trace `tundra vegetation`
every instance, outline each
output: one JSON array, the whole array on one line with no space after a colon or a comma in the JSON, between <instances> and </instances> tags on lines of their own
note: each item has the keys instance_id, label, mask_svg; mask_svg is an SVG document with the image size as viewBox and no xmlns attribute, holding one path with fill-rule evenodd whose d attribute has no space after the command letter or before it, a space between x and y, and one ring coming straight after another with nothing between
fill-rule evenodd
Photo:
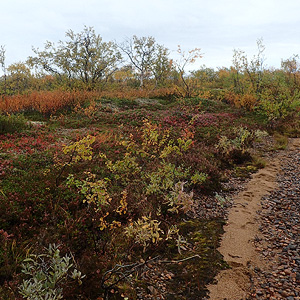
<instances>
[{"instance_id":1,"label":"tundra vegetation","mask_svg":"<svg viewBox=\"0 0 300 300\"><path fill-rule=\"evenodd\" d=\"M280 69L266 68L263 41L257 40L257 54L251 58L242 50L234 49L231 67L214 69L204 66L189 72L195 61L201 60L201 50L197 48L187 51L178 46L178 60L169 58L170 51L151 37L132 37L119 44L107 42L91 27L86 27L79 34L68 30L65 40L56 43L47 41L43 49L33 48L34 55L23 62L6 65L6 48L0 47L0 62L3 75L0 79L0 299L199 299L207 293L205 286L219 270L227 267L217 250L224 222L225 211L230 205L230 191L225 183L235 176L244 178L265 164L260 151L277 151L286 147L288 137L299 136L300 72L298 55L282 60ZM253 145L261 144L254 152Z\"/></svg>"}]
</instances>

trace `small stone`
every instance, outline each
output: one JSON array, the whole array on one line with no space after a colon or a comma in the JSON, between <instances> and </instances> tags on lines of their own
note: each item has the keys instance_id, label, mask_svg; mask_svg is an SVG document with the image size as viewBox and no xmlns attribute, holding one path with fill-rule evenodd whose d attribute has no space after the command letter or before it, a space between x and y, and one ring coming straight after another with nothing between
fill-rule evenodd
<instances>
[{"instance_id":1,"label":"small stone","mask_svg":"<svg viewBox=\"0 0 300 300\"><path fill-rule=\"evenodd\" d=\"M283 290L279 291L282 296L286 298L287 297L289 296L286 291L281 291Z\"/></svg>"},{"instance_id":2,"label":"small stone","mask_svg":"<svg viewBox=\"0 0 300 300\"><path fill-rule=\"evenodd\" d=\"M149 291L152 295L156 295L157 293L156 289L152 286L149 286L147 287Z\"/></svg>"},{"instance_id":3,"label":"small stone","mask_svg":"<svg viewBox=\"0 0 300 300\"><path fill-rule=\"evenodd\" d=\"M297 249L297 246L292 244L291 243L288 247L290 248L288 249L295 250Z\"/></svg>"}]
</instances>

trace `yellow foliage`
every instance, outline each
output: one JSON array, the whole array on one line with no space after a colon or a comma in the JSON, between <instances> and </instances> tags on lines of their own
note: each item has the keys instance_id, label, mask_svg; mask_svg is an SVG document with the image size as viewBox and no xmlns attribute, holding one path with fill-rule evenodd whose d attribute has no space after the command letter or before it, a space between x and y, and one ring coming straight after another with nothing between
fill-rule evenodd
<instances>
[{"instance_id":1,"label":"yellow foliage","mask_svg":"<svg viewBox=\"0 0 300 300\"><path fill-rule=\"evenodd\" d=\"M125 230L126 235L133 238L137 244L141 244L144 248L144 252L150 243L156 244L162 239L160 234L164 234L163 230L159 227L160 223L158 220L155 220L151 219L151 216L147 217L148 216L143 216L143 217L134 222L130 224L129 225Z\"/></svg>"},{"instance_id":2,"label":"yellow foliage","mask_svg":"<svg viewBox=\"0 0 300 300\"><path fill-rule=\"evenodd\" d=\"M70 154L72 157L72 162L77 162L81 160L85 160L84 161L92 159L92 155L93 153L91 145L94 143L96 138L93 136L87 135L89 136L85 137L78 141L73 143L70 145L65 145L63 148L63 153L66 154Z\"/></svg>"},{"instance_id":3,"label":"yellow foliage","mask_svg":"<svg viewBox=\"0 0 300 300\"><path fill-rule=\"evenodd\" d=\"M120 201L120 205L116 210L116 211L119 215L126 214L127 212L127 208L128 204L127 201L127 197L128 193L127 190L124 190L122 193L122 197Z\"/></svg>"}]
</instances>

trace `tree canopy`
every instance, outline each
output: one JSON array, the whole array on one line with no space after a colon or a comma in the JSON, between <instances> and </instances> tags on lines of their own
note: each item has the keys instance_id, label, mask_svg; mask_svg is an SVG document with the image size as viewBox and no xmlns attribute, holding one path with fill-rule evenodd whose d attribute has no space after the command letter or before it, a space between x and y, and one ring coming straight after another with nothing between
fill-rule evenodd
<instances>
[{"instance_id":1,"label":"tree canopy","mask_svg":"<svg viewBox=\"0 0 300 300\"><path fill-rule=\"evenodd\" d=\"M39 50L38 48L32 48L36 56L30 57L28 61L30 65L35 66L50 74L67 79L69 84L72 82L72 79L79 79L88 87L92 87L97 81L107 79L117 68L118 64L121 60L121 55L114 42L104 42L101 36L95 33L95 30L91 27L84 27L83 31L79 33L74 33L74 31L70 30L66 32L66 41L59 40L57 47L53 42L47 41L43 50Z\"/></svg>"}]
</instances>

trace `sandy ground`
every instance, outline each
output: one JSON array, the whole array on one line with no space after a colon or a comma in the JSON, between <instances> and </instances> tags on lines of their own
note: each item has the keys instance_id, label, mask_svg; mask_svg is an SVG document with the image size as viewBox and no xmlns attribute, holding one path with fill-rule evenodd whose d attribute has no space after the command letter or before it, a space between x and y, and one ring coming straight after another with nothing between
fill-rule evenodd
<instances>
[{"instance_id":1,"label":"sandy ground","mask_svg":"<svg viewBox=\"0 0 300 300\"><path fill-rule=\"evenodd\" d=\"M216 284L208 286L210 299L215 300L243 300L248 298L251 285L251 275L255 267L262 269L267 268L264 261L259 257L254 245L254 240L260 238L259 225L259 219L257 212L261 206L261 198L277 187L276 177L281 167L283 151L264 168L257 173L253 175L244 190L235 197L233 206L228 215L228 222L224 228L225 230L219 250L224 257L224 260L230 265L231 269L221 271L216 278ZM296 139L291 142L290 148L300 148L300 139Z\"/></svg>"}]
</instances>

